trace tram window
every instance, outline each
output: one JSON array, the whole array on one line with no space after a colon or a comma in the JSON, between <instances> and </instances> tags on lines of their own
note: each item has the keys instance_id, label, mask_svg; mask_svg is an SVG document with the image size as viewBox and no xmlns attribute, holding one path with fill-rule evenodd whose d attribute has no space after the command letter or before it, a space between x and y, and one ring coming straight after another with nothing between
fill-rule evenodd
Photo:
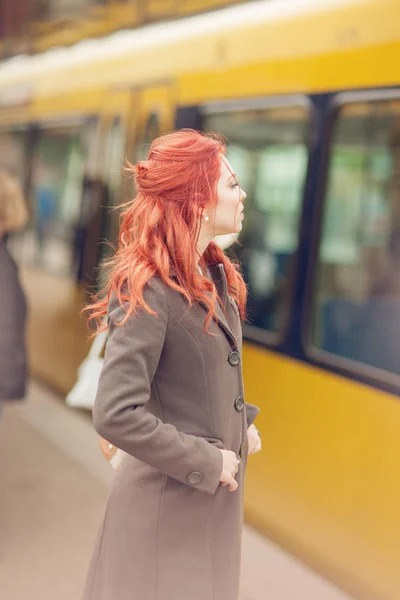
<instances>
[{"instance_id":1,"label":"tram window","mask_svg":"<svg viewBox=\"0 0 400 600\"><path fill-rule=\"evenodd\" d=\"M122 177L122 171L124 164L125 136L125 129L120 117L114 118L108 134L106 152L106 158L108 173L108 181L110 189L111 203L113 206L118 205L119 199L120 188Z\"/></svg>"},{"instance_id":2,"label":"tram window","mask_svg":"<svg viewBox=\"0 0 400 600\"><path fill-rule=\"evenodd\" d=\"M123 201L121 197L122 178L124 165L125 147L125 129L124 124L120 117L116 116L110 124L105 140L105 171L107 175L106 181L109 194L105 217L101 233L101 240L107 240L100 245L100 261L97 284L97 289L102 289L106 283L108 270L104 263L114 254L114 248L117 244L120 220L120 212L117 208Z\"/></svg>"},{"instance_id":3,"label":"tram window","mask_svg":"<svg viewBox=\"0 0 400 600\"><path fill-rule=\"evenodd\" d=\"M245 218L239 240L234 250L242 265L249 290L248 313L250 325L274 333L280 333L286 325L289 307L290 282L294 259L298 244L299 218L308 159L307 138L308 111L303 107L279 108L230 112L211 115L206 120L206 130L222 133L230 142L227 155L247 196L245 203Z\"/></svg>"},{"instance_id":4,"label":"tram window","mask_svg":"<svg viewBox=\"0 0 400 600\"><path fill-rule=\"evenodd\" d=\"M38 266L58 274L69 275L74 273L75 265L74 249L77 239L78 226L82 220L82 212L84 204L82 198L85 191L85 171L88 152L87 127L80 125L67 126L42 129L34 152L31 195L33 207L33 227L31 233L31 244L24 244L27 251L26 260L33 259ZM86 211L92 211L96 208L89 208L86 203Z\"/></svg>"},{"instance_id":5,"label":"tram window","mask_svg":"<svg viewBox=\"0 0 400 600\"><path fill-rule=\"evenodd\" d=\"M109 191L108 213L106 223L101 237L114 244L116 243L118 236L120 212L116 209L123 201L121 197L121 186L124 166L125 146L125 128L123 123L119 117L115 117L110 125L106 138L106 146L105 157L106 163L107 183ZM109 256L110 252L106 252L104 256Z\"/></svg>"},{"instance_id":6,"label":"tram window","mask_svg":"<svg viewBox=\"0 0 400 600\"><path fill-rule=\"evenodd\" d=\"M336 355L393 373L400 374L400 133L400 101L387 100L344 105L337 116L334 126L318 260L314 304L312 339L316 347Z\"/></svg>"},{"instance_id":7,"label":"tram window","mask_svg":"<svg viewBox=\"0 0 400 600\"><path fill-rule=\"evenodd\" d=\"M135 145L133 151L133 162L136 163L142 160L147 160L152 141L161 134L159 115L155 112L151 112L147 118L142 130L140 127L135 141Z\"/></svg>"}]
</instances>

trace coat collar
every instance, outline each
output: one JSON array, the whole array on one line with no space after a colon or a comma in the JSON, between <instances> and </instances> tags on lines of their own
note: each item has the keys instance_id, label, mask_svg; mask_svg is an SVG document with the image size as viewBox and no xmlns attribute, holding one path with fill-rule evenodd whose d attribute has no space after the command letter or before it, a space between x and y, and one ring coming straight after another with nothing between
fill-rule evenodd
<instances>
[{"instance_id":1,"label":"coat collar","mask_svg":"<svg viewBox=\"0 0 400 600\"><path fill-rule=\"evenodd\" d=\"M216 308L215 313L213 316L214 321L221 327L233 347L237 349L239 348L239 344L238 339L227 320L226 313L228 298L228 286L224 267L222 262L217 264L207 266L212 281L216 287L218 295L222 301L225 310L223 310L218 302L216 302ZM170 271L170 276L176 278L176 270L172 267ZM199 304L208 311L208 305L200 301Z\"/></svg>"}]
</instances>

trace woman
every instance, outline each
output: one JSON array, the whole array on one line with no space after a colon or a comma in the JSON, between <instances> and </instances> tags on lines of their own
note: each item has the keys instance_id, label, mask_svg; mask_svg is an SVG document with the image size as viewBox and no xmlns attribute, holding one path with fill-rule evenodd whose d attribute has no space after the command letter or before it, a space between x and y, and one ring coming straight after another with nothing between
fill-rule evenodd
<instances>
[{"instance_id":1,"label":"woman","mask_svg":"<svg viewBox=\"0 0 400 600\"><path fill-rule=\"evenodd\" d=\"M24 227L28 219L28 214L21 188L15 178L5 169L0 169L0 176L0 402L6 400L22 399L25 394L27 374L25 343L26 301L20 284L16 265L9 253L6 244L7 235Z\"/></svg>"},{"instance_id":2,"label":"woman","mask_svg":"<svg viewBox=\"0 0 400 600\"><path fill-rule=\"evenodd\" d=\"M126 206L120 230L120 246L113 260L106 295L91 306L92 317L101 321L108 310L109 337L94 409L94 425L100 435L127 453L113 483L103 525L93 557L83 597L87 600L230 600L238 599L244 474L248 454L261 448L258 433L251 425L259 409L244 403L241 363L241 321L245 313L246 288L240 273L213 241L214 236L241 231L245 195L224 155L224 145L217 139L188 129L157 138L151 146L148 161L139 162L135 170L138 193L134 201Z\"/></svg>"}]
</instances>

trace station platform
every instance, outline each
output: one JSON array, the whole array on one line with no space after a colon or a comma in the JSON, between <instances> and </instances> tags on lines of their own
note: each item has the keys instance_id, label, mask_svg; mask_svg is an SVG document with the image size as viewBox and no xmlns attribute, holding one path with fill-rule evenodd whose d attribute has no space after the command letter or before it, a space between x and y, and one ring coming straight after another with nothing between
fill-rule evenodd
<instances>
[{"instance_id":1,"label":"station platform","mask_svg":"<svg viewBox=\"0 0 400 600\"><path fill-rule=\"evenodd\" d=\"M0 597L5 600L79 600L94 541L104 512L108 486L113 474L111 467L105 462L98 449L97 436L87 415L67 407L53 392L34 381L30 386L26 402L4 405L0 420ZM288 554L246 525L243 536L243 553L240 600L353 600L349 596L300 563Z\"/></svg>"}]
</instances>

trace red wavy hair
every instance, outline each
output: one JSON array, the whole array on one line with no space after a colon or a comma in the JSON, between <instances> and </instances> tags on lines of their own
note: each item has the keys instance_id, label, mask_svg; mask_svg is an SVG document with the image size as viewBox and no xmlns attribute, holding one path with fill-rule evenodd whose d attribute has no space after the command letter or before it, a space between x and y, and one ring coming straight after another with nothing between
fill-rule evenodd
<instances>
[{"instance_id":1,"label":"red wavy hair","mask_svg":"<svg viewBox=\"0 0 400 600\"><path fill-rule=\"evenodd\" d=\"M225 145L217 136L186 129L164 135L154 140L150 148L148 160L127 167L135 176L137 191L136 197L123 206L119 236L119 246L113 258L105 264L110 268L108 282L102 292L93 298L93 302L84 309L90 312L89 321L97 322L97 331L105 329L104 318L107 313L110 296L115 294L120 304L128 306L125 320L140 307L155 315L144 299L143 290L153 276L158 275L165 284L178 291L188 300L189 304L201 301L209 308L204 326L205 332L215 312L215 302L220 302L214 284L199 273L196 267L198 261L197 244L203 210L217 202L217 186L220 175L221 155L225 155ZM224 265L229 292L237 302L241 316L244 320L247 291L238 266L227 257L219 246L211 242L200 259L199 264L202 268L220 263Z\"/></svg>"}]
</instances>

